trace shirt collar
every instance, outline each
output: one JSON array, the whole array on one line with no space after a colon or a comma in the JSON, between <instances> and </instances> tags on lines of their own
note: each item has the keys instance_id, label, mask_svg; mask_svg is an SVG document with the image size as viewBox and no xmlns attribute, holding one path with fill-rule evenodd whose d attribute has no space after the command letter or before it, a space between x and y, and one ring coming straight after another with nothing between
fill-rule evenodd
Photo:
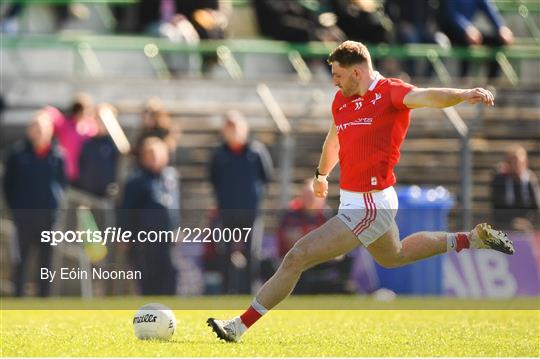
<instances>
[{"instance_id":1,"label":"shirt collar","mask_svg":"<svg viewBox=\"0 0 540 359\"><path fill-rule=\"evenodd\" d=\"M368 89L368 91L373 91L376 86L381 78L380 72L376 71L374 73L374 79L370 85Z\"/></svg>"}]
</instances>

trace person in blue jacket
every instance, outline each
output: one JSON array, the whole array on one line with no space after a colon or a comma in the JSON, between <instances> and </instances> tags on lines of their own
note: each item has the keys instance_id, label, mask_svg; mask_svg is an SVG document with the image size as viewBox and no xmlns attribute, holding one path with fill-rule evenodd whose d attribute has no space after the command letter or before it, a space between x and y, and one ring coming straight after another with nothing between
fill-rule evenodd
<instances>
[{"instance_id":1,"label":"person in blue jacket","mask_svg":"<svg viewBox=\"0 0 540 359\"><path fill-rule=\"evenodd\" d=\"M168 166L169 152L167 145L162 139L155 137L148 137L142 143L139 154L139 165L129 177L125 186L119 214L119 224L122 229L132 231L132 238L137 241L130 243L130 259L135 271L140 269L142 278L139 283L142 294L147 295L175 295L177 271L172 262L171 253L172 241L163 239L156 242L148 242L150 231L172 231L176 233L180 218L179 202L180 198L179 189L179 176L175 169Z\"/></svg>"},{"instance_id":2,"label":"person in blue jacket","mask_svg":"<svg viewBox=\"0 0 540 359\"><path fill-rule=\"evenodd\" d=\"M42 231L49 231L53 229L58 216L59 208L67 181L64 170L64 159L53 140L53 125L52 120L46 112L38 112L33 118L27 128L26 139L13 145L9 151L6 160L3 187L4 194L13 219L16 231L16 245L14 253L12 272L14 287L14 295L23 297L27 274L35 274L38 280L38 295L43 296L49 296L49 280L39 280L40 267L50 269L51 263L51 246L47 243L41 243L41 237ZM29 255L31 250L37 250L38 265L35 272L28 273L29 269L36 267L29 264Z\"/></svg>"},{"instance_id":3,"label":"person in blue jacket","mask_svg":"<svg viewBox=\"0 0 540 359\"><path fill-rule=\"evenodd\" d=\"M505 24L503 19L492 2L489 0L443 0L440 7L439 18L439 24L442 30L449 38L453 45L467 47L477 45L484 45L494 47L512 44L513 40L513 33ZM492 28L491 32L483 32L474 25L473 21L476 15L481 12L486 16ZM490 62L488 77L491 79L497 76L499 68L495 61ZM464 60L461 64L460 75L463 77L468 75L469 67L468 61Z\"/></svg>"},{"instance_id":4,"label":"person in blue jacket","mask_svg":"<svg viewBox=\"0 0 540 359\"><path fill-rule=\"evenodd\" d=\"M96 136L88 139L83 145L79 158L79 179L77 185L80 188L97 196L106 197L114 194L116 187L117 171L120 154L111 136L103 123L104 119L99 116L100 108L105 107L109 107L116 117L117 112L115 108L108 104L101 104L95 113L98 113L97 120L97 125L98 131Z\"/></svg>"},{"instance_id":5,"label":"person in blue jacket","mask_svg":"<svg viewBox=\"0 0 540 359\"><path fill-rule=\"evenodd\" d=\"M251 283L256 278L257 266L253 261L257 259L252 254L252 242L261 240L259 214L266 183L270 180L273 166L271 158L265 146L260 142L248 139L249 127L243 115L237 111L231 111L226 115L222 131L224 143L214 150L209 167L209 176L216 197L221 223L223 229L251 228L252 234L245 244L220 243L220 256L223 279L223 292L228 293L242 293L247 294L251 292Z\"/></svg>"}]
</instances>

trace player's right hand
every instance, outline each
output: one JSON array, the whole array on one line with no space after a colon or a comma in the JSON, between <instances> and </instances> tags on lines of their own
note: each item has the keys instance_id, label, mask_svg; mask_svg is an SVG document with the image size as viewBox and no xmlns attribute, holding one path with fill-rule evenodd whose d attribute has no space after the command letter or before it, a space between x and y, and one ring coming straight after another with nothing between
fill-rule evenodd
<instances>
[{"instance_id":1,"label":"player's right hand","mask_svg":"<svg viewBox=\"0 0 540 359\"><path fill-rule=\"evenodd\" d=\"M326 179L322 180L313 179L313 188L315 196L321 198L325 198L328 194L328 182Z\"/></svg>"},{"instance_id":2,"label":"player's right hand","mask_svg":"<svg viewBox=\"0 0 540 359\"><path fill-rule=\"evenodd\" d=\"M482 88L475 88L473 89L467 90L463 92L463 100L468 102L470 104L482 103L488 106L494 106L494 96L489 90Z\"/></svg>"}]
</instances>

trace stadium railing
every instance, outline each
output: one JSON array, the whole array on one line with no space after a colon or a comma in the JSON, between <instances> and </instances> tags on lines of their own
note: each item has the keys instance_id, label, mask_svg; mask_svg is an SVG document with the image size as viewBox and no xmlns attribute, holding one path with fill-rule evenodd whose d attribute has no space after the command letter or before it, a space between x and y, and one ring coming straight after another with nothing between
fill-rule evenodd
<instances>
[{"instance_id":1,"label":"stadium railing","mask_svg":"<svg viewBox=\"0 0 540 359\"><path fill-rule=\"evenodd\" d=\"M140 36L59 34L46 36L4 36L0 42L1 49L36 48L71 48L81 56L86 67L91 67L88 59L93 57L93 52L102 50L135 51L142 52L150 61L158 77L170 77L170 72L161 54L168 53L197 54L201 55L216 54L232 78L242 78L242 70L234 55L257 54L280 55L288 58L301 79L308 80L312 77L304 59L325 58L336 45L335 43L312 42L299 44L270 40L245 40L203 41L197 45L174 43L162 38ZM519 64L525 60L540 60L540 44L531 42L496 48L480 46L471 48L444 48L428 44L413 44L398 46L384 44L368 45L373 58L416 59L428 59L432 64L439 79L446 85L452 81L444 60L449 59L464 59L476 62L496 59L508 80L515 86L519 83ZM87 68L89 73L93 73L92 68Z\"/></svg>"}]
</instances>

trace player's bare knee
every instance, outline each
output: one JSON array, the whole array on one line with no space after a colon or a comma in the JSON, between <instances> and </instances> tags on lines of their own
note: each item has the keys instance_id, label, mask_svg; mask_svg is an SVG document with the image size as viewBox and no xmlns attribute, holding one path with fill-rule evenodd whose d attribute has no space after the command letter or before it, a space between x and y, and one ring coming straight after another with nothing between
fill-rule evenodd
<instances>
[{"instance_id":1,"label":"player's bare knee","mask_svg":"<svg viewBox=\"0 0 540 359\"><path fill-rule=\"evenodd\" d=\"M292 248L291 248L284 258L282 264L283 269L298 272L303 272L306 268L307 262L306 253L303 249L296 245Z\"/></svg>"}]
</instances>

